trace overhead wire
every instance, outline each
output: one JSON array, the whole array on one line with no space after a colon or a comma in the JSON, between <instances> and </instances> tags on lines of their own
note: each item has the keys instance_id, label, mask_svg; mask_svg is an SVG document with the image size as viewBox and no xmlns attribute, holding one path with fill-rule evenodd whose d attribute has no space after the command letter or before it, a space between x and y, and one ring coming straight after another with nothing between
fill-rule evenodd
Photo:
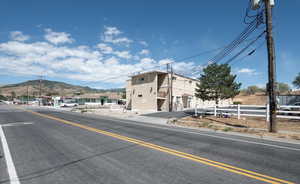
<instances>
[{"instance_id":1,"label":"overhead wire","mask_svg":"<svg viewBox=\"0 0 300 184\"><path fill-rule=\"evenodd\" d=\"M225 64L229 64L231 62L244 52L252 45L267 32L265 31L263 32L259 35L258 34L257 38L248 44L247 45L246 47L245 47L232 57L225 62Z\"/></svg>"},{"instance_id":2,"label":"overhead wire","mask_svg":"<svg viewBox=\"0 0 300 184\"><path fill-rule=\"evenodd\" d=\"M224 58L230 54L231 54L234 49L235 49L243 42L248 38L251 33L253 33L262 22L260 17L257 17L255 20L257 21L254 21L246 27L242 33L234 40L224 49L215 56L210 59L213 63L217 63L221 61Z\"/></svg>"},{"instance_id":3,"label":"overhead wire","mask_svg":"<svg viewBox=\"0 0 300 184\"><path fill-rule=\"evenodd\" d=\"M256 50L259 50L265 43L265 41L262 41L257 47L252 50L242 57L231 62L230 65L232 66L238 62L238 61L242 61L248 57L252 55L256 52L258 51Z\"/></svg>"},{"instance_id":4,"label":"overhead wire","mask_svg":"<svg viewBox=\"0 0 300 184\"><path fill-rule=\"evenodd\" d=\"M180 62L195 58L208 53L217 51L221 49L223 49L213 57L205 64L207 65L213 63L218 63L230 54L239 46L245 41L247 41L247 39L251 33L252 33L264 22L263 17L263 12L260 8L255 15L249 15L250 9L250 4L249 4L246 10L246 14L244 20L244 22L249 25L229 44L224 47L222 47L214 49L207 51L201 52L198 54L193 55L178 59L173 59L173 62ZM235 55L225 62L227 64L231 63L234 60L244 52L260 38L265 32L264 30L264 32L260 34L257 38L253 39L248 45L241 50ZM151 70L160 67L166 64L159 64L155 66L150 68L146 68L140 71L123 74L117 76L111 77L101 80L102 82L111 80L116 79L120 77L131 75L134 73L138 73L143 72L146 70ZM194 71L200 68L203 68L203 65L199 65L192 68L192 75L195 73ZM252 55L255 51L251 54L252 51L245 56ZM252 20L248 22L249 19L253 19ZM165 59L164 57L160 60ZM244 59L245 55L244 57L241 59ZM94 83L96 82L92 82L90 83Z\"/></svg>"}]
</instances>

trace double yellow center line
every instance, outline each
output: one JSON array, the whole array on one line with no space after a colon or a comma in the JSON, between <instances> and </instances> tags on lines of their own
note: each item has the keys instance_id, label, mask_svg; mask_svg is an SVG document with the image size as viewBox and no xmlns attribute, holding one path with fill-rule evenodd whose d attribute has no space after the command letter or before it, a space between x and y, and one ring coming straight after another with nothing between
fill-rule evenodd
<instances>
[{"instance_id":1,"label":"double yellow center line","mask_svg":"<svg viewBox=\"0 0 300 184\"><path fill-rule=\"evenodd\" d=\"M223 163L211 160L201 157L186 153L182 152L176 150L161 146L144 141L124 136L99 129L84 125L55 117L28 110L24 111L30 112L36 115L57 121L66 124L84 129L89 131L94 132L105 135L125 141L133 143L138 145L156 150L173 155L200 163L211 166L228 171L234 173L245 176L262 181L273 184L295 184L292 182L281 179L269 176L248 170L240 168Z\"/></svg>"}]
</instances>

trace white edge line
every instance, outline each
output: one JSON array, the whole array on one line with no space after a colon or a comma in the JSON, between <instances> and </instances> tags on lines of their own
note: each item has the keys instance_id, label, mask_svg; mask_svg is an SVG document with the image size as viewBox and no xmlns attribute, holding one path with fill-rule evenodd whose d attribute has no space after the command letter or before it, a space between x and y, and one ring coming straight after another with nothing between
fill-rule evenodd
<instances>
[{"instance_id":1,"label":"white edge line","mask_svg":"<svg viewBox=\"0 0 300 184\"><path fill-rule=\"evenodd\" d=\"M4 155L6 162L7 169L10 181L10 184L20 184L20 183L12 158L8 145L3 129L1 124L0 126L0 136L3 148Z\"/></svg>"},{"instance_id":2,"label":"white edge line","mask_svg":"<svg viewBox=\"0 0 300 184\"><path fill-rule=\"evenodd\" d=\"M282 149L286 149L296 151L300 151L300 149L296 148L289 147L276 145L272 144L256 142L252 141L243 140L231 138L221 136L205 134L206 133L194 132L184 130L180 130L171 128L158 126L154 125L148 125L149 123L147 125L143 122L142 122L143 124L136 123L123 121L122 120L118 120L107 118L105 118L105 119L113 121L117 121L129 124L133 124L138 125L155 128L162 129L170 130L180 132L188 133L192 134L196 134L205 136L217 138L221 139L230 140L234 141L247 143L261 145L278 148ZM165 126L167 125L163 125L161 126ZM180 128L179 126L178 128Z\"/></svg>"}]
</instances>

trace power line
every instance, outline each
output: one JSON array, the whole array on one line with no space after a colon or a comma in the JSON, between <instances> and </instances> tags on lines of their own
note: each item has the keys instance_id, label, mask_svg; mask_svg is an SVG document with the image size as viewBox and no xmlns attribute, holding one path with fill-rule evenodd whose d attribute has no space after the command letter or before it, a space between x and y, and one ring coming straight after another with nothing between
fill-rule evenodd
<instances>
[{"instance_id":1,"label":"power line","mask_svg":"<svg viewBox=\"0 0 300 184\"><path fill-rule=\"evenodd\" d=\"M246 58L252 55L264 45L265 45L265 41L264 41L260 43L256 48L252 50L247 54L240 58L240 59L232 61L231 64L232 67L237 61L242 61Z\"/></svg>"},{"instance_id":2,"label":"power line","mask_svg":"<svg viewBox=\"0 0 300 184\"><path fill-rule=\"evenodd\" d=\"M254 32L257 27L262 23L261 19L257 17L254 21L245 28L242 33L239 34L238 37L229 44L228 45L227 47L217 54L217 55L210 59L213 63L215 63L219 62L228 55L237 47L244 41L247 39L250 34Z\"/></svg>"},{"instance_id":3,"label":"power line","mask_svg":"<svg viewBox=\"0 0 300 184\"><path fill-rule=\"evenodd\" d=\"M231 58L225 62L225 64L229 64L231 62L235 59L245 51L252 45L267 32L266 31L262 32L259 36L258 35L256 39L251 42L245 47L241 50L235 55Z\"/></svg>"}]
</instances>

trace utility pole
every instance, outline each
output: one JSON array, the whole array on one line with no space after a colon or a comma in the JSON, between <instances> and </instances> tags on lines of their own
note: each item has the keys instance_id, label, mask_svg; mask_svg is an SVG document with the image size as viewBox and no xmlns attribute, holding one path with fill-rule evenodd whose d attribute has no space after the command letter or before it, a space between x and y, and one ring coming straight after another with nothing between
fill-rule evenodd
<instances>
[{"instance_id":1,"label":"utility pole","mask_svg":"<svg viewBox=\"0 0 300 184\"><path fill-rule=\"evenodd\" d=\"M27 85L27 105L29 105L29 85Z\"/></svg>"},{"instance_id":2,"label":"utility pole","mask_svg":"<svg viewBox=\"0 0 300 184\"><path fill-rule=\"evenodd\" d=\"M42 91L42 85L41 87L42 81L42 76L43 78L42 74L40 77L39 75L39 107L41 105L41 101Z\"/></svg>"},{"instance_id":3,"label":"utility pole","mask_svg":"<svg viewBox=\"0 0 300 184\"><path fill-rule=\"evenodd\" d=\"M170 77L169 72L170 74L169 70L170 72L170 63L168 63L166 64L167 76L167 111L169 112L171 111L170 106L171 101L170 98L170 90L171 92L170 87Z\"/></svg>"},{"instance_id":4,"label":"utility pole","mask_svg":"<svg viewBox=\"0 0 300 184\"><path fill-rule=\"evenodd\" d=\"M171 98L170 103L170 110L168 111L172 112L173 110L173 71L172 64L170 65L171 77L170 92L170 100Z\"/></svg>"},{"instance_id":5,"label":"utility pole","mask_svg":"<svg viewBox=\"0 0 300 184\"><path fill-rule=\"evenodd\" d=\"M266 25L266 31L267 33L266 38L267 42L268 58L268 79L269 79L267 87L268 87L269 99L270 109L269 118L268 131L271 132L276 132L276 112L277 108L276 93L276 79L275 74L276 76L275 59L275 55L274 42L272 32L272 7L271 3L274 4L273 0L264 0L265 5Z\"/></svg>"}]
</instances>

